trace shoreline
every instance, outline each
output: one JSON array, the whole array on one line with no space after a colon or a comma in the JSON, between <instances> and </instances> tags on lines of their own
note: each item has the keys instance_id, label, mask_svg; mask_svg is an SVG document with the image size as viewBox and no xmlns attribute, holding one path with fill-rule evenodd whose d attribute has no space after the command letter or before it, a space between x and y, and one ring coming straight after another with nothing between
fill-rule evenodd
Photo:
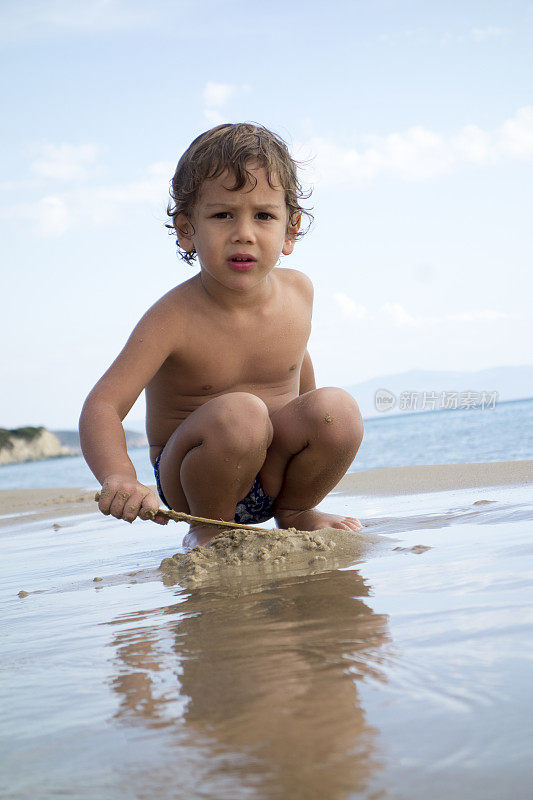
<instances>
[{"instance_id":1,"label":"shoreline","mask_svg":"<svg viewBox=\"0 0 533 800\"><path fill-rule=\"evenodd\" d=\"M510 485L525 486L533 483L533 461L518 461L466 463L381 468L346 474L329 496L341 495L368 496L405 495L438 492L471 488ZM97 509L94 497L99 486L91 490L76 488L15 489L0 490L0 528L15 525L21 521L30 522L85 514L96 513ZM155 486L150 486L156 492Z\"/></svg>"},{"instance_id":2,"label":"shoreline","mask_svg":"<svg viewBox=\"0 0 533 800\"><path fill-rule=\"evenodd\" d=\"M416 465L381 468L346 474L332 491L330 495L385 495L416 494L505 485L528 485L533 483L533 459L519 461L487 462L472 462L436 465Z\"/></svg>"}]
</instances>

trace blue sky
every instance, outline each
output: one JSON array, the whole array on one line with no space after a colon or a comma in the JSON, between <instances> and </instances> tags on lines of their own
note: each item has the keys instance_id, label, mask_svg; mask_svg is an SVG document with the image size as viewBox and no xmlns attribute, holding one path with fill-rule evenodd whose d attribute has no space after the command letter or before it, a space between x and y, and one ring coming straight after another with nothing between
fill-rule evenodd
<instances>
[{"instance_id":1,"label":"blue sky","mask_svg":"<svg viewBox=\"0 0 533 800\"><path fill-rule=\"evenodd\" d=\"M136 321L161 294L194 273L178 258L164 227L168 183L179 156L196 135L220 121L258 121L281 133L297 157L309 159L301 179L313 188L314 226L283 265L300 268L312 277L316 291L314 326L310 347L320 385L345 385L413 368L475 370L493 366L531 363L533 116L533 3L396 0L357 2L255 3L211 0L167 2L2 0L0 7L2 127L0 213L2 252L2 391L0 399L0 428L34 423L63 428L75 425L84 396L120 349Z\"/></svg>"}]
</instances>

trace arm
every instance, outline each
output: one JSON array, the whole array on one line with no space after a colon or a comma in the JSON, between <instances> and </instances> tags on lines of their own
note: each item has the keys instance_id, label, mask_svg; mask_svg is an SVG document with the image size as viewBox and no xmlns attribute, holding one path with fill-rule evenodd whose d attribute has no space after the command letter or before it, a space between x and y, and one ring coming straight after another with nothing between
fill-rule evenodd
<instances>
[{"instance_id":1,"label":"arm","mask_svg":"<svg viewBox=\"0 0 533 800\"><path fill-rule=\"evenodd\" d=\"M316 385L313 366L308 350L306 348L300 374L300 385L299 394L301 395L316 388Z\"/></svg>"},{"instance_id":2,"label":"arm","mask_svg":"<svg viewBox=\"0 0 533 800\"><path fill-rule=\"evenodd\" d=\"M122 422L143 389L157 371L172 350L174 346L169 333L174 327L169 319L169 303L165 299L149 310L136 327L121 353L88 395L81 414L79 426L82 451L89 466L102 486L99 508L102 512L131 522L139 515L147 517L147 512L156 512L159 506L158 500L152 491L138 482L135 470L127 454L125 437Z\"/></svg>"}]
</instances>

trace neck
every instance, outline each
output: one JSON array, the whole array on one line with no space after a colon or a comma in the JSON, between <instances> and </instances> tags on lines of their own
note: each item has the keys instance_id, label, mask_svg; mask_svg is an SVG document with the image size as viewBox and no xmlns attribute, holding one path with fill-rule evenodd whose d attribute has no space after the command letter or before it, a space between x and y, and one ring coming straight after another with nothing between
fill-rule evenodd
<instances>
[{"instance_id":1,"label":"neck","mask_svg":"<svg viewBox=\"0 0 533 800\"><path fill-rule=\"evenodd\" d=\"M203 290L210 300L220 308L226 311L234 311L254 309L259 306L263 307L266 302L271 298L274 289L270 275L267 275L263 281L250 289L246 291L235 290L224 286L212 279L212 277L201 272L198 275L199 282Z\"/></svg>"}]
</instances>

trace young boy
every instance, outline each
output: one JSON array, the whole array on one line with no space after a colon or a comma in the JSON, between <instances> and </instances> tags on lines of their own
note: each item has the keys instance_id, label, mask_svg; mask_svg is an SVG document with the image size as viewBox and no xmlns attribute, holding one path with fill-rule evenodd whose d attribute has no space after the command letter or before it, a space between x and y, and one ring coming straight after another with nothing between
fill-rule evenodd
<instances>
[{"instance_id":1,"label":"young boy","mask_svg":"<svg viewBox=\"0 0 533 800\"><path fill-rule=\"evenodd\" d=\"M314 508L340 480L354 459L364 432L358 405L344 389L316 387L311 359L306 347L310 332L313 290L311 281L298 270L276 268L280 254L290 255L300 232L302 194L295 165L283 140L262 126L224 123L199 136L180 159L172 183L173 206L168 206L180 253L188 263L198 257L200 272L163 296L140 320L121 353L88 395L79 421L83 454L102 487L99 510L130 522L156 513L160 505L152 490L139 483L127 454L122 422L142 390L146 390L148 440L159 496L168 507L198 516L254 524L274 517L279 527L312 531L324 527L358 531L362 525L354 518L323 513ZM207 544L220 529L193 525L183 543L188 547Z\"/></svg>"}]
</instances>

